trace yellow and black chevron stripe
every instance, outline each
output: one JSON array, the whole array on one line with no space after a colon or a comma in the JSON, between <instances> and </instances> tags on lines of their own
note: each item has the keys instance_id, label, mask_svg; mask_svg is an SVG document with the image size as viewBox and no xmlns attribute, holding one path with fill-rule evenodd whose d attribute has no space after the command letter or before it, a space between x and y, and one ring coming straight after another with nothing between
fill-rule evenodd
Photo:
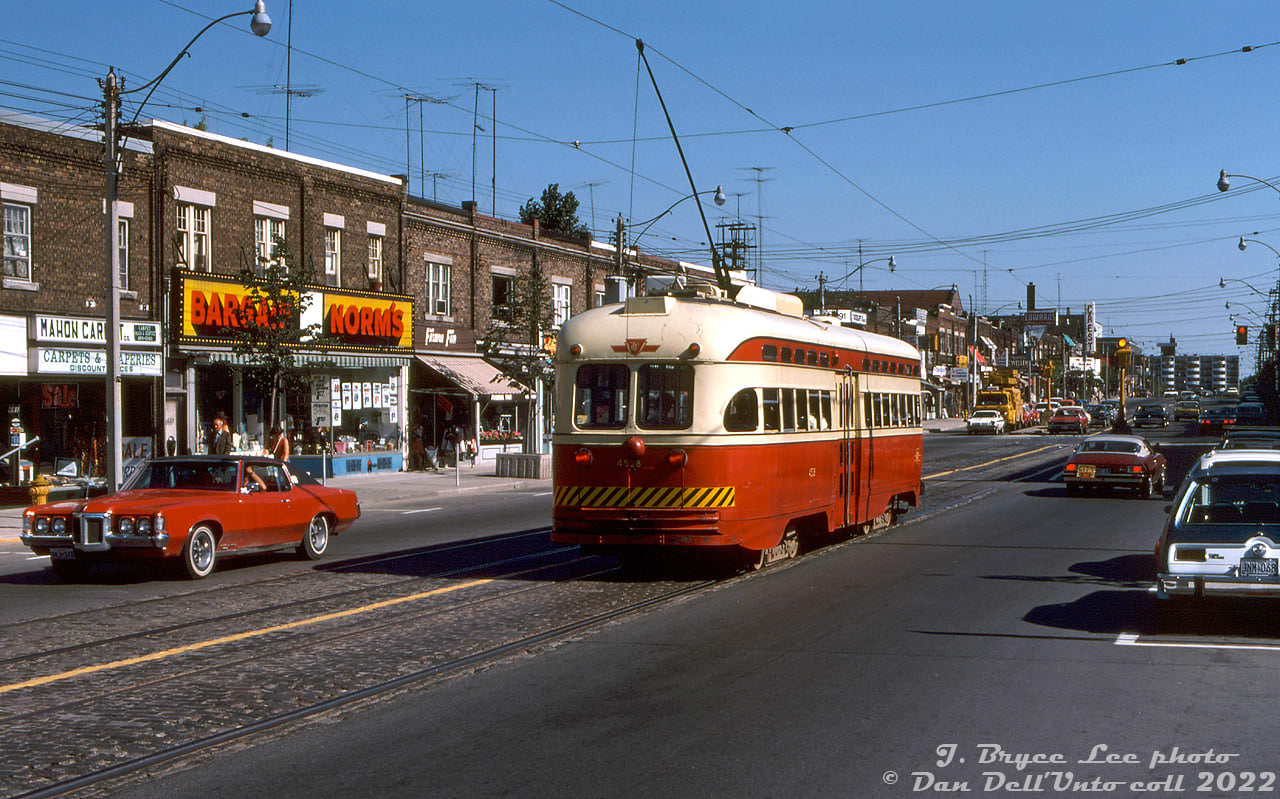
<instances>
[{"instance_id":1,"label":"yellow and black chevron stripe","mask_svg":"<svg viewBox=\"0 0 1280 799\"><path fill-rule=\"evenodd\" d=\"M643 487L607 486L562 486L555 489L555 502L556 506L599 507L685 508L721 508L735 506L735 490L732 486L722 487Z\"/></svg>"}]
</instances>

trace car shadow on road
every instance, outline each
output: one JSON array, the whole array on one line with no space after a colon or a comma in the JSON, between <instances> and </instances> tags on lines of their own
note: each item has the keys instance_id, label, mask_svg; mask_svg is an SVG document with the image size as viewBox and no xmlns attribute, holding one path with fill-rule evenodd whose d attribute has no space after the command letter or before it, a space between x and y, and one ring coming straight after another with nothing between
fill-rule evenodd
<instances>
[{"instance_id":1,"label":"car shadow on road","mask_svg":"<svg viewBox=\"0 0 1280 799\"><path fill-rule=\"evenodd\" d=\"M1160 600L1151 589L1155 578L1153 556L1133 554L1100 561L1085 561L1070 566L1071 575L1038 578L998 577L992 579L1028 579L1096 585L1101 588L1070 602L1044 605L1033 608L1023 617L1025 621L1041 626L1105 635L1135 634L1142 636L1210 636L1215 639L1234 638L1270 643L1280 638L1280 599L1214 597L1191 602Z\"/></svg>"}]
</instances>

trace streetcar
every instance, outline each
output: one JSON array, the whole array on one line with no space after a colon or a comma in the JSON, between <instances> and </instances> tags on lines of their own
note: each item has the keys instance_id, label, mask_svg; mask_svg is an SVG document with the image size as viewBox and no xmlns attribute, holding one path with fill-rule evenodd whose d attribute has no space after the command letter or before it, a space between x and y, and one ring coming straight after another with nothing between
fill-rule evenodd
<instances>
[{"instance_id":1,"label":"streetcar","mask_svg":"<svg viewBox=\"0 0 1280 799\"><path fill-rule=\"evenodd\" d=\"M865 532L892 524L897 514L918 504L923 490L919 351L902 340L842 327L835 318L805 317L800 299L751 285L738 287L732 301L714 286L698 286L595 308L564 322L556 346L556 420L553 439L553 541L626 555L674 548L736 553L757 567L795 556L801 537Z\"/></svg>"}]
</instances>

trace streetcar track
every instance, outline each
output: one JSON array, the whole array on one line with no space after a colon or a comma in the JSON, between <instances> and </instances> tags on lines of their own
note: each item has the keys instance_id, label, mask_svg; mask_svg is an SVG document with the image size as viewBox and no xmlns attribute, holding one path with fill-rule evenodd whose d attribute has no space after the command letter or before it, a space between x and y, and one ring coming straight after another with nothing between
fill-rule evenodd
<instances>
[{"instance_id":1,"label":"streetcar track","mask_svg":"<svg viewBox=\"0 0 1280 799\"><path fill-rule=\"evenodd\" d=\"M70 701L0 717L0 722L12 722L28 720L96 700L127 693L216 670L250 663L290 653L294 653L344 640L370 635L402 624L512 598L548 585L559 585L587 579L620 570L618 565L570 576L547 583L533 583L498 593L477 597L443 607L389 614L386 620L378 624L312 637L305 641L273 647L269 654L260 653L220 660L200 666L185 669L74 699ZM508 576L517 576L598 559L592 555L565 561L560 561L535 568L513 573Z\"/></svg>"},{"instance_id":2,"label":"streetcar track","mask_svg":"<svg viewBox=\"0 0 1280 799\"><path fill-rule=\"evenodd\" d=\"M174 624L16 656L0 658L0 667L41 657L71 653L93 647L125 642L140 638L173 633L208 624L215 624L267 613L379 591L390 591L400 586L425 580L455 577L466 573L504 565L514 560L544 556L566 551L572 547L565 546L406 578L374 586L359 587L297 600ZM160 602L171 604L176 596L184 598L199 597L205 594L216 594L229 589L241 590L279 582L300 580L316 574L315 569L305 572L245 583L130 603L129 608ZM536 535L545 534L550 528L493 537L429 550L433 554ZM28 627L33 624L53 624L66 619L81 620L85 613L78 611L51 617L31 619L0 626L0 632L15 627ZM422 551L362 560L360 566L423 556ZM345 564L331 571L347 568Z\"/></svg>"},{"instance_id":3,"label":"streetcar track","mask_svg":"<svg viewBox=\"0 0 1280 799\"><path fill-rule=\"evenodd\" d=\"M489 661L629 615L673 599L702 590L716 584L718 580L706 580L670 590L652 597L512 641L438 663L420 670L302 707L115 765L16 795L15 799L40 799L91 786L210 749L216 746L307 719L314 716Z\"/></svg>"}]
</instances>

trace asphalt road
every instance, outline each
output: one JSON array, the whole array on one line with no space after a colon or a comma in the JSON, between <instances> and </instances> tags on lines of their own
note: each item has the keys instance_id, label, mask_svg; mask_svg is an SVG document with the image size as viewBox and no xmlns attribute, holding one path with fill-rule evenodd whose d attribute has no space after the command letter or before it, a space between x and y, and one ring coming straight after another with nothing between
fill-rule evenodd
<instances>
[{"instance_id":1,"label":"asphalt road","mask_svg":"<svg viewBox=\"0 0 1280 799\"><path fill-rule=\"evenodd\" d=\"M1224 606L1195 621L1159 618L1151 592L1151 549L1163 518L1162 502L1117 496L1067 499L1054 474L1073 439L1033 435L980 440L934 435L926 442L926 471L932 504L899 528L825 549L766 572L733 579L647 613L457 678L329 715L237 749L202 754L141 781L113 786L114 795L141 797L234 795L383 796L900 796L919 791L998 793L1017 785L1054 795L1087 790L1127 796L1139 790L1226 796L1276 786L1269 703L1257 697L1280 653L1280 620L1259 605ZM1156 434L1174 444L1181 430ZM1038 453L1002 461L1019 449Z\"/></svg>"}]
</instances>

